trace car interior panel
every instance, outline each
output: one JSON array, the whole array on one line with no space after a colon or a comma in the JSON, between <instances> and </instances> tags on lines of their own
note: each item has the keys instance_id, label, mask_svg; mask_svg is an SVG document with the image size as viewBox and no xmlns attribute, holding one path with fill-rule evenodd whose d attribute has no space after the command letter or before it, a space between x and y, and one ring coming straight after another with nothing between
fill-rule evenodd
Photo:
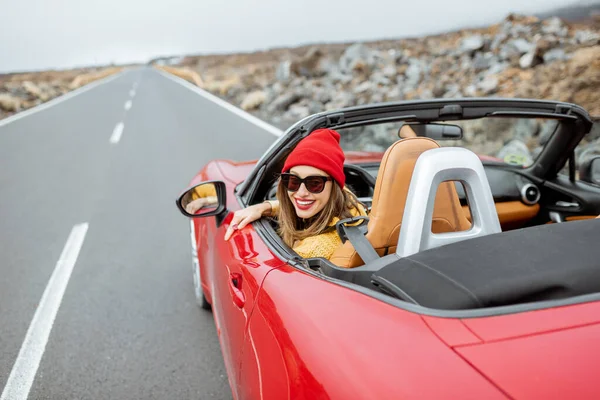
<instances>
[{"instance_id":1,"label":"car interior panel","mask_svg":"<svg viewBox=\"0 0 600 400\"><path fill-rule=\"evenodd\" d=\"M500 222L501 226L504 231L520 228L524 226L530 221L535 218L539 212L540 208L539 204L531 205L524 204L520 201L514 201L496 202L495 206ZM468 220L471 221L470 211L468 205L464 205L462 208Z\"/></svg>"},{"instance_id":2,"label":"car interior panel","mask_svg":"<svg viewBox=\"0 0 600 400\"><path fill-rule=\"evenodd\" d=\"M566 221L576 221L583 220L594 219L598 218L598 215L581 215L579 216L570 216L565 218Z\"/></svg>"}]
</instances>

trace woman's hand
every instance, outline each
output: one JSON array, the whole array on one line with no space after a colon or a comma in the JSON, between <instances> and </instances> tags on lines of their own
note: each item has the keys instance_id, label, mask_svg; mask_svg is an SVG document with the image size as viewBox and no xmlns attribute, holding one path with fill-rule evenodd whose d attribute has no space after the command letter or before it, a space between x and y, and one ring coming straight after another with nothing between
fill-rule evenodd
<instances>
[{"instance_id":1,"label":"woman's hand","mask_svg":"<svg viewBox=\"0 0 600 400\"><path fill-rule=\"evenodd\" d=\"M235 212L230 224L225 234L224 238L227 242L235 230L243 229L247 225L261 218L266 212L270 211L271 207L270 203L259 203L261 204L256 204Z\"/></svg>"},{"instance_id":2,"label":"woman's hand","mask_svg":"<svg viewBox=\"0 0 600 400\"><path fill-rule=\"evenodd\" d=\"M202 197L194 200L189 203L185 206L186 211L191 214L195 214L199 210L204 207L209 206L216 206L218 203L218 198L215 196L210 196L208 197Z\"/></svg>"}]
</instances>

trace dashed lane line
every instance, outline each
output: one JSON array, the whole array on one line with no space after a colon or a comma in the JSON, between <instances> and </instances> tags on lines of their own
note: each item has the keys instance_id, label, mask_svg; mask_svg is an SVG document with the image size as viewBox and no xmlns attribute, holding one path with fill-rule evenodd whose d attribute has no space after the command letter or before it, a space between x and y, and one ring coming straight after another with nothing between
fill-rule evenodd
<instances>
[{"instance_id":1,"label":"dashed lane line","mask_svg":"<svg viewBox=\"0 0 600 400\"><path fill-rule=\"evenodd\" d=\"M121 138L124 128L124 124L123 122L119 122L115 127L112 134L110 138L110 143L113 144L118 144Z\"/></svg>"}]
</instances>

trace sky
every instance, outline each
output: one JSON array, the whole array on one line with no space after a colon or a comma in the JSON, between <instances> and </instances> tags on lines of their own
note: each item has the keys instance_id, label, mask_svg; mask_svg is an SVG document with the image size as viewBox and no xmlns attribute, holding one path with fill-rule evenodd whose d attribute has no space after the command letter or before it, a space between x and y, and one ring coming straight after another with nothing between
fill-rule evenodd
<instances>
[{"instance_id":1,"label":"sky","mask_svg":"<svg viewBox=\"0 0 600 400\"><path fill-rule=\"evenodd\" d=\"M0 0L0 72L71 68L81 66L117 63L144 62L156 56L250 51L285 46L293 46L311 43L370 40L374 39L411 37L474 26L480 26L499 22L510 12L533 13L581 2L575 0L361 0L87 0Z\"/></svg>"}]
</instances>

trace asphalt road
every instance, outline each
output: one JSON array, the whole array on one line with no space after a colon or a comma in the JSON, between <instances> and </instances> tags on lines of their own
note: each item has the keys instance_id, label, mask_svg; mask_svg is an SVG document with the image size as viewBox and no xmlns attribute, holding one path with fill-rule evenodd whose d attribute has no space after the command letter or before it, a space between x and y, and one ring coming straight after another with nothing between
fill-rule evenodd
<instances>
[{"instance_id":1,"label":"asphalt road","mask_svg":"<svg viewBox=\"0 0 600 400\"><path fill-rule=\"evenodd\" d=\"M151 69L133 70L64 101L0 127L0 394L5 386L34 315L73 226L87 221L89 227L59 308L29 394L28 399L226 399L231 398L212 315L197 308L193 293L188 220L177 211L173 200L205 163L214 158L245 160L259 157L276 138L273 134ZM109 142L118 123L125 124L119 142ZM124 105L131 99L130 109Z\"/></svg>"}]
</instances>

